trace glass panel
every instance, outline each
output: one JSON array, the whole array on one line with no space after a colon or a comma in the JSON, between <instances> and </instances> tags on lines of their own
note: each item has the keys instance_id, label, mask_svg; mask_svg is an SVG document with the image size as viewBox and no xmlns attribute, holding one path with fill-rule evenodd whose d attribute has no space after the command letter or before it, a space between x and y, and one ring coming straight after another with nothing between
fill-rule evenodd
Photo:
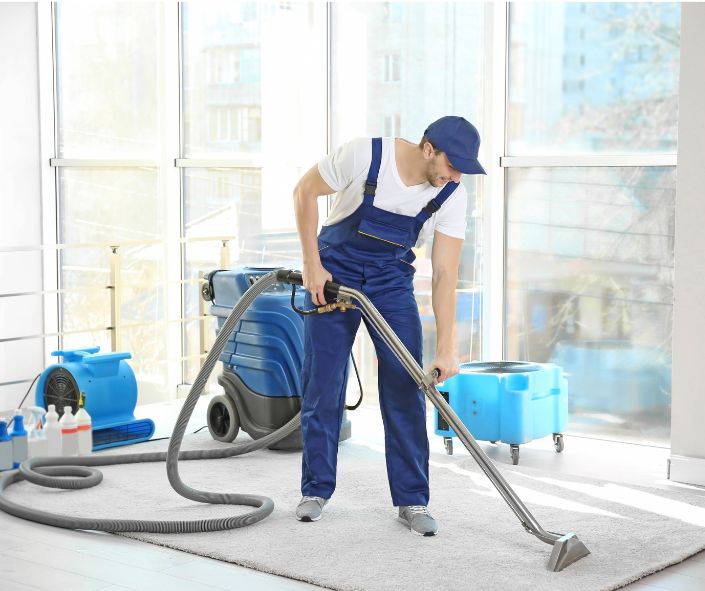
<instances>
[{"instance_id":1,"label":"glass panel","mask_svg":"<svg viewBox=\"0 0 705 591\"><path fill-rule=\"evenodd\" d=\"M611 168L533 168L509 170L508 179L507 266L507 359L553 362L563 367L568 378L571 431L606 436L610 438L667 444L670 436L671 340L673 305L674 227L676 172L675 167Z\"/></svg>"},{"instance_id":2,"label":"glass panel","mask_svg":"<svg viewBox=\"0 0 705 591\"><path fill-rule=\"evenodd\" d=\"M182 3L183 49L184 158L236 158L264 160L264 164L278 167L284 176L280 187L287 187L284 195L289 196L298 177L293 179L292 172L299 172L298 167L316 158L325 140L326 87L325 82L325 6L317 3L289 2L210 2L205 5Z\"/></svg>"},{"instance_id":3,"label":"glass panel","mask_svg":"<svg viewBox=\"0 0 705 591\"><path fill-rule=\"evenodd\" d=\"M162 9L160 3L142 2L59 2L55 4L57 45L56 63L58 135L59 139L58 156L78 158L123 157L130 158L155 157L159 149L159 124L160 104L157 80L161 74L158 59L161 41L160 16Z\"/></svg>"},{"instance_id":4,"label":"glass panel","mask_svg":"<svg viewBox=\"0 0 705 591\"><path fill-rule=\"evenodd\" d=\"M279 2L211 2L206 5L182 3L183 57L184 158L235 158L252 165L236 169L196 168L184 169L184 238L228 237L226 254L220 240L193 241L185 245L185 313L188 318L199 315L198 272L251 264L300 267L300 249L295 224L292 194L297 180L326 150L326 9L324 4ZM185 324L186 356L185 369L186 381L193 381L199 368L199 324L208 345L215 338L215 320Z\"/></svg>"},{"instance_id":5,"label":"glass panel","mask_svg":"<svg viewBox=\"0 0 705 591\"><path fill-rule=\"evenodd\" d=\"M185 287L184 297L186 317L198 316L200 293L197 286L198 274L221 268L233 268L251 264L267 266L289 266L300 269L300 247L295 227L278 227L276 221L283 212L288 212L287 219L293 221L293 200L282 203L278 200L271 202L262 196L262 175L259 169L193 169L185 169L184 202L184 234L187 239L196 239L185 244L185 278L188 282ZM200 366L197 359L199 338L197 322L186 324L187 357L186 370L187 382L194 379ZM210 343L215 337L215 324L209 319L204 326L206 342ZM225 253L222 242L218 237L226 239Z\"/></svg>"},{"instance_id":6,"label":"glass panel","mask_svg":"<svg viewBox=\"0 0 705 591\"><path fill-rule=\"evenodd\" d=\"M121 272L121 319L123 325L121 350L132 352L131 364L137 376L141 404L167 392L167 375L165 363L165 348L168 341L165 298L166 283L164 211L158 196L158 173L153 169L97 169L61 168L59 178L59 242L73 246L60 251L60 286L67 292L60 295L60 320L63 331L86 331L110 326L110 271L111 245L119 245ZM110 332L105 330L65 335L62 345L65 349L100 345L103 351L110 351Z\"/></svg>"},{"instance_id":7,"label":"glass panel","mask_svg":"<svg viewBox=\"0 0 705 591\"><path fill-rule=\"evenodd\" d=\"M388 2L381 3L348 2L332 4L332 147L361 136L401 136L415 143L420 140L427 125L441 116L450 114L461 115L479 126L481 134L488 135L482 128L484 80L484 32L485 6L481 3L416 3ZM461 265L458 298L458 344L462 361L481 358L482 224L481 178L465 176L463 182L469 195L468 224ZM415 287L424 329L424 363L429 363L435 351L435 326L430 298L431 279L430 242L417 250ZM374 400L367 392L376 392L376 363L373 346L362 328L355 348L368 402ZM355 399L358 386L352 374L349 399Z\"/></svg>"},{"instance_id":8,"label":"glass panel","mask_svg":"<svg viewBox=\"0 0 705 591\"><path fill-rule=\"evenodd\" d=\"M680 44L680 3L582 3L574 2L536 3L511 2L510 7L508 142L508 154L513 155L577 152L586 153L676 153Z\"/></svg>"}]
</instances>

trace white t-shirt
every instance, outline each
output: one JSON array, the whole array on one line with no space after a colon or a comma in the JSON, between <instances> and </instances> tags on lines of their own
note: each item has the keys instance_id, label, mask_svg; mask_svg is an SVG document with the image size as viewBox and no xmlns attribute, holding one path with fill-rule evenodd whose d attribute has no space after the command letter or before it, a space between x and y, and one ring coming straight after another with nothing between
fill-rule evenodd
<instances>
[{"instance_id":1,"label":"white t-shirt","mask_svg":"<svg viewBox=\"0 0 705 591\"><path fill-rule=\"evenodd\" d=\"M363 191L372 159L372 144L370 138L357 138L341 146L334 152L319 162L318 169L324 181L337 193L334 199L330 213L324 225L329 225L339 222L353 213L363 201ZM395 213L415 217L430 200L442 190L427 183L406 187L399 175L395 158L395 138L382 138L382 155L374 204L378 208ZM417 245L418 246L437 231L452 237L464 239L466 227L467 193L464 186L460 184L438 211L429 218L422 228Z\"/></svg>"}]
</instances>

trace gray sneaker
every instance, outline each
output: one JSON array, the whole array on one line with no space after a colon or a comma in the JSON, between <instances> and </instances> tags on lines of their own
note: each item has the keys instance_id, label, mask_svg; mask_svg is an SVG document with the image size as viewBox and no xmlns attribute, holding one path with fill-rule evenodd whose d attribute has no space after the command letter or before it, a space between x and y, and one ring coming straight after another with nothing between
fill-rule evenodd
<instances>
[{"instance_id":1,"label":"gray sneaker","mask_svg":"<svg viewBox=\"0 0 705 591\"><path fill-rule=\"evenodd\" d=\"M318 521L321 517L323 508L328 501L328 499L314 496L303 496L296 509L296 516L299 521L308 522Z\"/></svg>"},{"instance_id":2,"label":"gray sneaker","mask_svg":"<svg viewBox=\"0 0 705 591\"><path fill-rule=\"evenodd\" d=\"M438 531L438 526L435 520L431 515L426 506L399 506L399 519L408 525L413 533L424 536L434 536Z\"/></svg>"}]
</instances>

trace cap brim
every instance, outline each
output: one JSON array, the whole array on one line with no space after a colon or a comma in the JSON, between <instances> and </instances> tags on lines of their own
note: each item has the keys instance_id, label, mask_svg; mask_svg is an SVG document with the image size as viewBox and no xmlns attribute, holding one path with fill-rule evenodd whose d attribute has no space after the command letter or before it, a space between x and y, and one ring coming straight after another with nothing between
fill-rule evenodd
<instances>
[{"instance_id":1,"label":"cap brim","mask_svg":"<svg viewBox=\"0 0 705 591\"><path fill-rule=\"evenodd\" d=\"M449 162L455 169L464 174L486 174L486 172L477 159L465 159L456 157L452 158L448 157Z\"/></svg>"}]
</instances>

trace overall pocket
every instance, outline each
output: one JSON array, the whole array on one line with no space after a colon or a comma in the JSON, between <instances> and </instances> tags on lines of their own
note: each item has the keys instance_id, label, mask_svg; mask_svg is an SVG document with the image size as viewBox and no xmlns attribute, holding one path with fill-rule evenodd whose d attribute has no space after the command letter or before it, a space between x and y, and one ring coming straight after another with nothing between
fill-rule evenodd
<instances>
[{"instance_id":1,"label":"overall pocket","mask_svg":"<svg viewBox=\"0 0 705 591\"><path fill-rule=\"evenodd\" d=\"M406 244L409 237L409 229L396 227L377 220L366 218L362 218L357 232L359 236L380 242L394 248L401 248L406 249Z\"/></svg>"}]
</instances>

